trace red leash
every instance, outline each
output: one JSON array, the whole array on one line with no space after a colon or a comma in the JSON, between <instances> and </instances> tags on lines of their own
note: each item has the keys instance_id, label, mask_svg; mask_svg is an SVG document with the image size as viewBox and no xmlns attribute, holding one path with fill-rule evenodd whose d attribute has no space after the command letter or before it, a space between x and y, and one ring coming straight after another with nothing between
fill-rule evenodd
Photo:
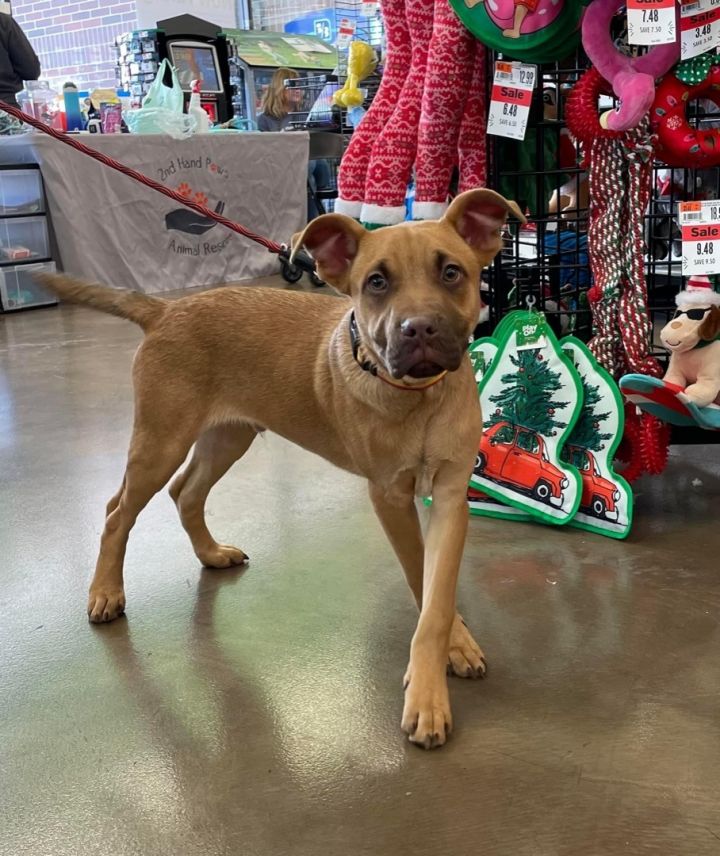
<instances>
[{"instance_id":1,"label":"red leash","mask_svg":"<svg viewBox=\"0 0 720 856\"><path fill-rule=\"evenodd\" d=\"M26 114L18 108L0 101L0 109L19 120L89 156L99 162L145 185L204 216L253 241L264 246L272 253L286 255L286 248L272 240L258 235L205 206L191 201L149 177L118 162L85 145L70 135L53 129L33 117Z\"/></svg>"}]
</instances>

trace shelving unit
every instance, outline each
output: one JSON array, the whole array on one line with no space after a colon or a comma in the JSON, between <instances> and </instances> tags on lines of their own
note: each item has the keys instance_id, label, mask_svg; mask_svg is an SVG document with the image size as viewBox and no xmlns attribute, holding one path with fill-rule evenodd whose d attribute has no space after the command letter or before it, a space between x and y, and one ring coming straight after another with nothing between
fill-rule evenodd
<instances>
[{"instance_id":1,"label":"shelving unit","mask_svg":"<svg viewBox=\"0 0 720 856\"><path fill-rule=\"evenodd\" d=\"M56 304L57 300L45 291L35 282L33 275L42 272L54 272L56 268L51 251L44 190L40 169L36 164L19 166L15 165L0 166L0 309L4 312Z\"/></svg>"}]
</instances>

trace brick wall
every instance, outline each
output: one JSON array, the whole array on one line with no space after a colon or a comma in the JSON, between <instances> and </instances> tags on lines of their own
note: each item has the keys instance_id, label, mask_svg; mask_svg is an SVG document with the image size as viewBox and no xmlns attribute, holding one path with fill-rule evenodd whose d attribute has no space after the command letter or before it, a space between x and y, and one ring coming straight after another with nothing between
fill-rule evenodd
<instances>
[{"instance_id":1,"label":"brick wall","mask_svg":"<svg viewBox=\"0 0 720 856\"><path fill-rule=\"evenodd\" d=\"M28 0L12 0L12 15L22 27L40 58L43 78L48 79L54 88L59 89L66 80L73 80L82 89L100 87L116 87L114 39L117 35L136 28L136 0Z\"/></svg>"}]
</instances>

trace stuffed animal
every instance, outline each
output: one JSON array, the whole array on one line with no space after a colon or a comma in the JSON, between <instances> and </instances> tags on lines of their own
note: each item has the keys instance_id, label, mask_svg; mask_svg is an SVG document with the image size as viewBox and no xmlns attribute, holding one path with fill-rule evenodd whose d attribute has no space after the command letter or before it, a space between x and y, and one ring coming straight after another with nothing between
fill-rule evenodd
<instances>
[{"instance_id":1,"label":"stuffed animal","mask_svg":"<svg viewBox=\"0 0 720 856\"><path fill-rule=\"evenodd\" d=\"M588 57L599 72L611 85L615 95L619 100L617 108L602 115L600 121L603 127L616 131L628 130L636 127L652 106L655 95L655 80L665 74L680 57L680 46L677 38L673 43L653 46L643 56L631 57L621 52L613 42L610 30L611 21L618 9L617 0L594 0L588 7L582 22L582 42Z\"/></svg>"},{"instance_id":2,"label":"stuffed animal","mask_svg":"<svg viewBox=\"0 0 720 856\"><path fill-rule=\"evenodd\" d=\"M663 346L670 351L669 367L664 379L666 384L671 384L683 390L686 398L700 408L715 403L720 403L720 293L715 292L708 277L692 277L686 289L678 295L676 301L678 308L674 316L661 332L660 337Z\"/></svg>"}]
</instances>

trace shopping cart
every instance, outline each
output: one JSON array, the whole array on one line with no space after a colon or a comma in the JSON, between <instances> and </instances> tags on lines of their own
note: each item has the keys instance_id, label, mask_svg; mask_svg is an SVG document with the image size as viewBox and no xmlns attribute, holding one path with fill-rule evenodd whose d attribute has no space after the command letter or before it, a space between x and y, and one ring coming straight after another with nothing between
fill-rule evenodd
<instances>
[{"instance_id":1,"label":"shopping cart","mask_svg":"<svg viewBox=\"0 0 720 856\"><path fill-rule=\"evenodd\" d=\"M289 127L299 130L308 130L315 129L328 130L341 127L341 109L333 104L333 96L340 84L336 75L323 74L289 79L284 81L291 107L288 117Z\"/></svg>"}]
</instances>

